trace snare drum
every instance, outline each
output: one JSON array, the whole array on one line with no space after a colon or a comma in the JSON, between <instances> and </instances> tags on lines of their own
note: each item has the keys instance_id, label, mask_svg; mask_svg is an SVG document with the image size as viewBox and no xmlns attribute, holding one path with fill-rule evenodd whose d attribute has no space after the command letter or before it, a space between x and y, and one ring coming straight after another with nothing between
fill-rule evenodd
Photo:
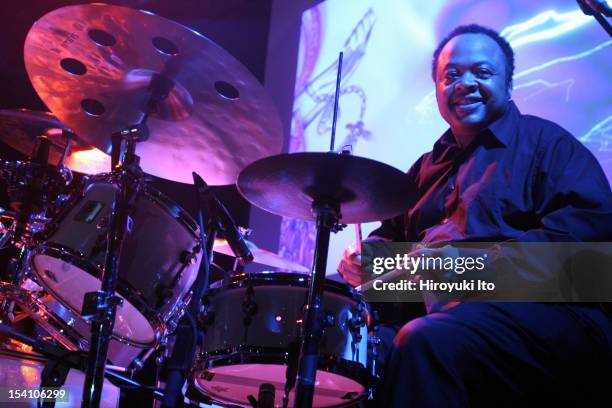
<instances>
[{"instance_id":1,"label":"snare drum","mask_svg":"<svg viewBox=\"0 0 612 408\"><path fill-rule=\"evenodd\" d=\"M139 189L131 203L126 234L122 247L117 286L117 295L123 299L123 305L117 309L114 331L114 338L131 345L144 348L153 346L160 336L177 317L188 300L188 294L197 274L201 256L198 225L185 211L161 193L145 183ZM34 251L31 261L36 280L51 294L74 313L80 315L85 293L99 290L107 243L106 238L113 202L118 186L110 175L99 175L89 179L82 190L73 196L60 216L52 222L48 232L48 239ZM89 332L81 334L89 339Z\"/></svg>"},{"instance_id":2,"label":"snare drum","mask_svg":"<svg viewBox=\"0 0 612 408\"><path fill-rule=\"evenodd\" d=\"M206 326L205 349L195 370L193 379L195 387L209 398L222 404L233 404L249 406L248 395L257 396L259 387L263 382L275 385L275 406L282 406L289 347L299 343L303 307L307 301L309 276L299 274L270 272L235 276L229 281L219 282L211 287L206 298L206 312L203 317ZM359 294L350 287L330 280L326 280L322 307L330 324L325 329L320 345L320 353L313 404L318 407L352 405L366 396L371 377L367 368L367 350L369 311ZM289 405L293 405L294 389L290 394Z\"/></svg>"}]
</instances>

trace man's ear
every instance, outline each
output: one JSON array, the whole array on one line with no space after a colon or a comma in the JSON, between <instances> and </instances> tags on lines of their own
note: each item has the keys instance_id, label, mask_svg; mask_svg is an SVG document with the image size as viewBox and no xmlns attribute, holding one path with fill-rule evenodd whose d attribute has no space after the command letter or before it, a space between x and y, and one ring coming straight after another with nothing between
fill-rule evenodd
<instances>
[{"instance_id":1,"label":"man's ear","mask_svg":"<svg viewBox=\"0 0 612 408\"><path fill-rule=\"evenodd\" d=\"M507 90L507 99L510 100L512 99L513 81L511 80L508 85Z\"/></svg>"}]
</instances>

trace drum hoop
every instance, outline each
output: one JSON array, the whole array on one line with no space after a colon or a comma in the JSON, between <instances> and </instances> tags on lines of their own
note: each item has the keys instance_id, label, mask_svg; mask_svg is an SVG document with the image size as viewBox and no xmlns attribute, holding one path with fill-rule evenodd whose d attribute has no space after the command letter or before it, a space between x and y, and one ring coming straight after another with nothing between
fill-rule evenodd
<instances>
[{"instance_id":1,"label":"drum hoop","mask_svg":"<svg viewBox=\"0 0 612 408\"><path fill-rule=\"evenodd\" d=\"M218 285L209 288L208 294L212 295L216 293L228 290L248 287L250 283L254 286L291 286L302 287L308 290L310 276L305 274L290 273L284 272L260 272L248 274L244 273L232 276L230 279L226 279L216 282ZM325 278L324 291L336 294L352 299L358 303L362 302L362 295L350 286Z\"/></svg>"},{"instance_id":2,"label":"drum hoop","mask_svg":"<svg viewBox=\"0 0 612 408\"><path fill-rule=\"evenodd\" d=\"M198 223L179 205L169 197L150 185L145 184L143 190L147 199L149 199L161 207L176 220L189 230L193 237L198 240L200 233L200 229ZM174 208L179 210L178 214L174 216Z\"/></svg>"},{"instance_id":3,"label":"drum hoop","mask_svg":"<svg viewBox=\"0 0 612 408\"><path fill-rule=\"evenodd\" d=\"M202 359L199 365L200 370L204 370L216 367L236 365L237 364L274 364L287 365L287 350L283 348L260 346L247 346L243 345L236 347L216 350L202 353ZM369 370L360 363L352 361L326 353L320 353L317 370L325 371L345 377L357 382L367 389L375 382Z\"/></svg>"},{"instance_id":4,"label":"drum hoop","mask_svg":"<svg viewBox=\"0 0 612 408\"><path fill-rule=\"evenodd\" d=\"M0 288L4 295L8 290L15 290L15 293L9 295L8 300L13 301L23 309L22 312L26 314L51 335L57 339L59 335L58 341L66 348L74 351L80 349L83 336L59 316L44 302L41 299L38 292L26 290L22 288L14 289L13 285L1 281ZM43 313L45 322L43 324L35 315ZM60 333L50 333L49 327L56 331ZM0 350L6 350L1 347Z\"/></svg>"},{"instance_id":5,"label":"drum hoop","mask_svg":"<svg viewBox=\"0 0 612 408\"><path fill-rule=\"evenodd\" d=\"M55 312L53 309L46 304L35 295L28 302L22 305L29 307L34 306L38 308L38 311L42 311L46 317L44 324L38 321L36 317L30 316L37 324L41 326L47 331L49 331L46 325L50 325L53 329L58 331L60 333L48 333L56 338L59 336L63 338L58 341L65 346L63 347L70 348L65 342L70 342L75 351L81 349L83 345L83 340L88 343L90 339L85 339L74 327L70 325L59 316ZM33 310L31 314L36 314Z\"/></svg>"},{"instance_id":6,"label":"drum hoop","mask_svg":"<svg viewBox=\"0 0 612 408\"><path fill-rule=\"evenodd\" d=\"M81 316L81 311L75 309L64 301L61 296L48 286L42 278L33 263L36 255L47 255L62 260L83 270L98 279L101 267L98 267L88 260L68 248L53 243L45 245L39 246L30 259L31 268L37 276L36 282L40 284L45 290L50 293L65 307L79 316ZM152 308L144 303L138 295L138 291L119 278L117 282L117 291L129 302L142 314L152 327L156 337L153 342L145 343L136 342L113 332L112 336L115 340L126 343L133 346L146 348L155 346L158 342L160 337L165 330L165 326L160 317L151 312Z\"/></svg>"}]
</instances>

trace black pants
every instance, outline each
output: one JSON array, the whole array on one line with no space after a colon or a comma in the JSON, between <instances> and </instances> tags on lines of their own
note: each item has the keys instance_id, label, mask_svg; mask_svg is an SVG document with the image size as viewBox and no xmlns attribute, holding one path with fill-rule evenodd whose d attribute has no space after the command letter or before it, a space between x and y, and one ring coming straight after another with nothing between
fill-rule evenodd
<instances>
[{"instance_id":1,"label":"black pants","mask_svg":"<svg viewBox=\"0 0 612 408\"><path fill-rule=\"evenodd\" d=\"M612 394L608 391L612 385L612 323L610 318L597 308L573 305L521 303L486 303L475 302L461 304L443 312L439 312L415 319L404 325L395 338L387 359L376 398L376 407L409 407L587 406L612 406Z\"/></svg>"}]
</instances>

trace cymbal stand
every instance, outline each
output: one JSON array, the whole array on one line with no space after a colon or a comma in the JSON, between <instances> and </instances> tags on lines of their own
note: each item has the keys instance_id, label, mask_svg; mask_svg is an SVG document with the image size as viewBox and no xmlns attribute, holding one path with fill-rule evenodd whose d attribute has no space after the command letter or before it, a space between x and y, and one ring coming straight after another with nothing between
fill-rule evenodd
<instances>
[{"instance_id":1,"label":"cymbal stand","mask_svg":"<svg viewBox=\"0 0 612 408\"><path fill-rule=\"evenodd\" d=\"M146 123L149 115L156 113L161 102L167 99L174 85L174 80L161 74L155 74L148 87L149 97L139 124L127 128L111 136L112 149L111 153L113 176L118 180L119 192L115 194L114 206L111 216L110 226L107 235L107 248L100 292L85 293L82 316L92 319L92 330L85 381L84 380L82 407L99 407L106 361L108 349L114 326L117 305L121 305L121 299L115 295L121 249L127 227L129 205L143 177L139 164L140 159L135 153L136 143L148 140L149 132ZM125 142L125 149L122 162L117 164L123 142Z\"/></svg>"},{"instance_id":2,"label":"cymbal stand","mask_svg":"<svg viewBox=\"0 0 612 408\"><path fill-rule=\"evenodd\" d=\"M320 341L325 327L333 324L333 317L326 314L322 309L323 294L330 237L331 232L339 232L344 226L338 223L341 217L339 204L326 197L314 197L312 210L316 217L316 235L313 273L311 277L308 296L308 301L304 311L304 321L301 346L298 362L298 366L294 407L299 408L312 408L319 356ZM337 75L330 147L330 153L334 153L334 147L343 58L343 52L339 54ZM286 385L284 403L287 404L290 388Z\"/></svg>"},{"instance_id":3,"label":"cymbal stand","mask_svg":"<svg viewBox=\"0 0 612 408\"><path fill-rule=\"evenodd\" d=\"M320 341L325 327L334 323L332 316L327 316L322 309L323 293L330 236L332 232L336 232L342 227L337 223L341 217L338 205L327 200L315 199L312 208L316 216L316 226L317 232L316 236L313 273L310 281L307 306L305 306L301 348L298 363L295 400L294 406L300 408L312 407L319 354Z\"/></svg>"},{"instance_id":4,"label":"cymbal stand","mask_svg":"<svg viewBox=\"0 0 612 408\"><path fill-rule=\"evenodd\" d=\"M20 285L23 277L24 265L28 256L28 249L26 233L30 232L28 228L31 225L32 217L45 211L46 207L46 196L45 192L49 179L48 166L47 162L49 157L50 143L49 139L44 136L37 136L37 145L32 153L30 161L25 167L26 171L31 177L24 190L23 202L15 216L11 240L12 245L11 252L11 257L8 267L8 275L5 279L16 285Z\"/></svg>"},{"instance_id":5,"label":"cymbal stand","mask_svg":"<svg viewBox=\"0 0 612 408\"><path fill-rule=\"evenodd\" d=\"M114 136L125 142L125 151L122 163L113 169L114 176L118 182L119 190L115 195L114 207L111 216L110 226L107 233L107 249L102 277L102 282L100 291L86 293L84 298L82 315L86 318L90 318L92 322L91 338L82 398L82 407L99 407L109 344L115 323L116 307L123 302L115 293L118 275L119 261L128 221L129 204L138 187L138 183L142 178L142 172L139 166L139 158L135 153L135 146L138 141L146 140L148 135L146 125L142 124L127 129Z\"/></svg>"}]
</instances>

